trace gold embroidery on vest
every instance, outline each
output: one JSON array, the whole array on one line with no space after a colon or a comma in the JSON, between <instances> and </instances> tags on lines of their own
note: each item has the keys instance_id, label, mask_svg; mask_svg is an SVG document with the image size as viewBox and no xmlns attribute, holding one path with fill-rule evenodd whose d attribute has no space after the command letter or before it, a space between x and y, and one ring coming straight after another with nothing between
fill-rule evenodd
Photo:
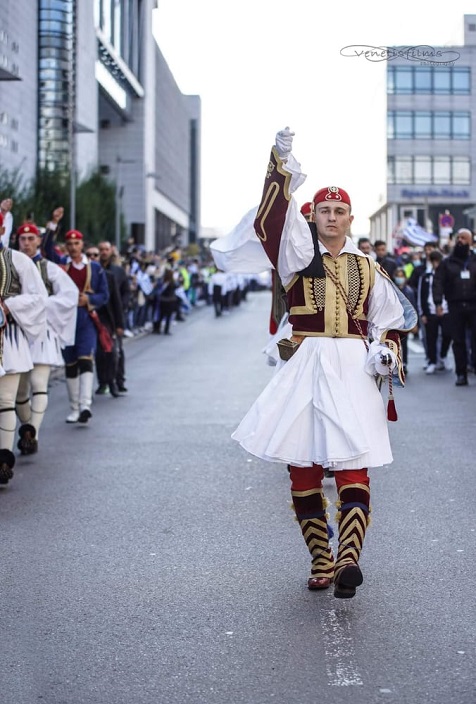
<instances>
[{"instance_id":1,"label":"gold embroidery on vest","mask_svg":"<svg viewBox=\"0 0 476 704\"><path fill-rule=\"evenodd\" d=\"M325 298L326 280L325 277L313 278L313 286L314 298L316 305L317 310L322 311L325 306Z\"/></svg>"},{"instance_id":2,"label":"gold embroidery on vest","mask_svg":"<svg viewBox=\"0 0 476 704\"><path fill-rule=\"evenodd\" d=\"M347 334L347 315L345 305L341 295L339 295L335 285L330 276L326 276L326 295L324 312L325 324L325 333L331 337L337 337L344 333L344 327ZM344 283L344 288L346 288L345 277L346 279L346 272L345 261L338 262L340 258L336 259L332 259L328 254L322 257L325 270L331 270L338 280Z\"/></svg>"},{"instance_id":3,"label":"gold embroidery on vest","mask_svg":"<svg viewBox=\"0 0 476 704\"><path fill-rule=\"evenodd\" d=\"M320 332L293 330L294 334L301 334L315 336L346 337L360 337L356 334L349 333L349 316L343 295L339 294L331 277L335 277L339 281L349 300L354 317L361 320L367 320L363 308L370 291L373 287L375 279L375 269L373 261L357 255L345 253L333 260L329 255L323 255L323 264L330 274L324 278L302 278L305 305L292 307L289 315L307 315L315 313L324 309L324 330Z\"/></svg>"},{"instance_id":4,"label":"gold embroidery on vest","mask_svg":"<svg viewBox=\"0 0 476 704\"><path fill-rule=\"evenodd\" d=\"M11 250L7 249L2 249L0 252L0 297L3 299L20 294L21 290L20 279L17 271L13 263Z\"/></svg>"},{"instance_id":5,"label":"gold embroidery on vest","mask_svg":"<svg viewBox=\"0 0 476 704\"><path fill-rule=\"evenodd\" d=\"M299 279L302 283L304 298L304 305L290 307L290 315L304 315L315 314L317 311L317 307L314 294L313 285L313 279L308 277L299 277Z\"/></svg>"},{"instance_id":6,"label":"gold embroidery on vest","mask_svg":"<svg viewBox=\"0 0 476 704\"><path fill-rule=\"evenodd\" d=\"M44 259L40 259L35 263L38 269L42 278L44 284L47 290L48 296L53 295L53 286L48 276L47 267L47 261Z\"/></svg>"}]
</instances>

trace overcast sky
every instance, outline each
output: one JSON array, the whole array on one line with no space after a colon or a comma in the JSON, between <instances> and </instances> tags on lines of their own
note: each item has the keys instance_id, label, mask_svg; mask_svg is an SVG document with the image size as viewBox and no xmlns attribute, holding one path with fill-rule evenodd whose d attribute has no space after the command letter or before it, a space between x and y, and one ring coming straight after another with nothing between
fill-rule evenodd
<instances>
[{"instance_id":1,"label":"overcast sky","mask_svg":"<svg viewBox=\"0 0 476 704\"><path fill-rule=\"evenodd\" d=\"M345 188L351 196L355 218L352 232L357 235L369 232L368 217L384 202L386 169L385 73L388 61L369 61L346 47L355 45L384 46L429 44L434 46L463 44L463 16L476 11L471 0L459 0L438 4L425 0L400 0L392 4L381 0L342 0L324 3L317 0L238 0L159 0L159 9L154 12L154 31L160 47L182 93L200 95L202 103L202 225L228 232L250 208L259 203L270 149L277 131L288 124L295 132L294 153L308 177L295 196L299 202L310 200L314 192L323 186L336 185Z\"/></svg>"}]
</instances>

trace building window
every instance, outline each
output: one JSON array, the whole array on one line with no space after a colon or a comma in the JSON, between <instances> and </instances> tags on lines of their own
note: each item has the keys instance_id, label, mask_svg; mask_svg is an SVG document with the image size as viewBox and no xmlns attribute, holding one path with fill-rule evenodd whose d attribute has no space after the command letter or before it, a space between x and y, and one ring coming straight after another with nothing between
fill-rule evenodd
<instances>
[{"instance_id":1,"label":"building window","mask_svg":"<svg viewBox=\"0 0 476 704\"><path fill-rule=\"evenodd\" d=\"M387 70L387 94L436 94L440 95L461 94L469 95L471 91L471 72L469 67L453 66L411 66L389 66Z\"/></svg>"},{"instance_id":2,"label":"building window","mask_svg":"<svg viewBox=\"0 0 476 704\"><path fill-rule=\"evenodd\" d=\"M434 156L392 156L387 158L387 180L390 185L471 185L471 174L470 159L466 157Z\"/></svg>"},{"instance_id":3,"label":"building window","mask_svg":"<svg viewBox=\"0 0 476 704\"><path fill-rule=\"evenodd\" d=\"M470 162L467 157L453 157L452 162L452 183L456 184L465 185L469 185L471 182L471 171Z\"/></svg>"},{"instance_id":4,"label":"building window","mask_svg":"<svg viewBox=\"0 0 476 704\"><path fill-rule=\"evenodd\" d=\"M403 184L412 184L413 180L412 157L398 157L395 161L395 173L396 183Z\"/></svg>"},{"instance_id":5,"label":"building window","mask_svg":"<svg viewBox=\"0 0 476 704\"><path fill-rule=\"evenodd\" d=\"M394 81L395 87L395 92L399 94L409 94L413 92L413 73L411 67L401 67L400 71L396 72Z\"/></svg>"},{"instance_id":6,"label":"building window","mask_svg":"<svg viewBox=\"0 0 476 704\"><path fill-rule=\"evenodd\" d=\"M414 137L413 113L409 111L399 111L394 113L394 134L396 139L410 139Z\"/></svg>"},{"instance_id":7,"label":"building window","mask_svg":"<svg viewBox=\"0 0 476 704\"><path fill-rule=\"evenodd\" d=\"M431 136L438 139L450 139L452 134L451 123L451 112L435 112L433 116L433 133ZM417 137L421 136L417 133Z\"/></svg>"},{"instance_id":8,"label":"building window","mask_svg":"<svg viewBox=\"0 0 476 704\"><path fill-rule=\"evenodd\" d=\"M415 128L415 133L421 138L432 138L432 116L431 112L419 112L415 114L414 124Z\"/></svg>"},{"instance_id":9,"label":"building window","mask_svg":"<svg viewBox=\"0 0 476 704\"><path fill-rule=\"evenodd\" d=\"M433 180L428 182L437 185L449 184L452 183L451 176L451 161L450 157L434 157L433 162Z\"/></svg>"},{"instance_id":10,"label":"building window","mask_svg":"<svg viewBox=\"0 0 476 704\"><path fill-rule=\"evenodd\" d=\"M414 158L413 166L414 164L414 177L413 182L416 184L426 184L431 183L432 175L432 163L431 157L422 156L418 156Z\"/></svg>"},{"instance_id":11,"label":"building window","mask_svg":"<svg viewBox=\"0 0 476 704\"><path fill-rule=\"evenodd\" d=\"M432 112L420 111L389 111L387 122L387 136L388 140L397 139L441 139L466 140L471 138L471 114L467 112L436 111Z\"/></svg>"},{"instance_id":12,"label":"building window","mask_svg":"<svg viewBox=\"0 0 476 704\"><path fill-rule=\"evenodd\" d=\"M38 160L40 168L67 171L70 166L71 154L72 123L75 110L75 83L76 61L75 41L76 21L74 0L39 0L38 51L38 82L39 86L38 97Z\"/></svg>"}]
</instances>

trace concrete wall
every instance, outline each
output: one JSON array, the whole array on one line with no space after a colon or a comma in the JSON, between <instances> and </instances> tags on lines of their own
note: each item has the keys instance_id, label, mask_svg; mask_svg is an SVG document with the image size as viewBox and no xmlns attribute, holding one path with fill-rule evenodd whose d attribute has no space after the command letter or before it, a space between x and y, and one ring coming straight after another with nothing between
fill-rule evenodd
<instances>
[{"instance_id":1,"label":"concrete wall","mask_svg":"<svg viewBox=\"0 0 476 704\"><path fill-rule=\"evenodd\" d=\"M37 3L27 0L12 2L8 0L0 0L0 57L6 57L8 65L17 64L21 81L0 81L0 167L10 170L19 168L25 179L29 180L34 176L36 167L37 145Z\"/></svg>"}]
</instances>

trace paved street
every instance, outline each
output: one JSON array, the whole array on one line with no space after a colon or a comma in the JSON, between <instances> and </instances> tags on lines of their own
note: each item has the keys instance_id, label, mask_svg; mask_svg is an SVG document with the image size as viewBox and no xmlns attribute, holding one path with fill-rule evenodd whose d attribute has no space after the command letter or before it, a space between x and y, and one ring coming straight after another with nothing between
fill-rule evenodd
<instances>
[{"instance_id":1,"label":"paved street","mask_svg":"<svg viewBox=\"0 0 476 704\"><path fill-rule=\"evenodd\" d=\"M273 372L263 356L270 301L268 292L250 294L248 301L229 315L216 320L210 307L197 310L168 337L152 335L126 341L128 397L96 397L89 427L66 426L67 401L64 381L54 382L37 456L17 459L14 481L0 493L1 527L0 562L2 658L0 704L304 704L476 704L476 598L475 442L476 376L470 375L470 387L456 388L452 371L426 377L420 348L412 342L408 385L395 391L399 421L391 425L395 461L391 467L371 471L373 514L361 562L365 581L353 600L335 600L331 591L313 594L305 588L310 559L289 505L289 481L286 468L252 459L229 436ZM333 480L325 479L325 491L333 502L336 497Z\"/></svg>"}]
</instances>

